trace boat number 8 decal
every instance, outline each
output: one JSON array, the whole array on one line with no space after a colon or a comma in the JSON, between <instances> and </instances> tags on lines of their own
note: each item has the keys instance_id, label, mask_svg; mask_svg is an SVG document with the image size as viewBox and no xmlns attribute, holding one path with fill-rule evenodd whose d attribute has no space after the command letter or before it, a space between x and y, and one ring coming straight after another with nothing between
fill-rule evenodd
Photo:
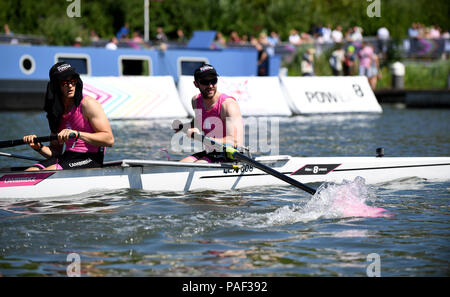
<instances>
[{"instance_id":1,"label":"boat number 8 decal","mask_svg":"<svg viewBox=\"0 0 450 297\"><path fill-rule=\"evenodd\" d=\"M352 84L352 86L356 95L360 97L363 97L364 95L364 94L361 88L358 84Z\"/></svg>"}]
</instances>

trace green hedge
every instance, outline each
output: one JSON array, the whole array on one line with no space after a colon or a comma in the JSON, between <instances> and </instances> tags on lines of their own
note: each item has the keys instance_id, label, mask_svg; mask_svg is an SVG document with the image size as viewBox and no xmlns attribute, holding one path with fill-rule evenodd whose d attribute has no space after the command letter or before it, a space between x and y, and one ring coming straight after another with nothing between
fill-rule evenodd
<instances>
[{"instance_id":1,"label":"green hedge","mask_svg":"<svg viewBox=\"0 0 450 297\"><path fill-rule=\"evenodd\" d=\"M447 83L448 76L450 73L450 60L439 60L441 61L429 62L403 62L405 65L405 72L404 85L405 89L443 89L448 88ZM385 66L382 69L382 78L378 81L377 88L380 89L389 89L392 85L392 74L389 68Z\"/></svg>"}]
</instances>

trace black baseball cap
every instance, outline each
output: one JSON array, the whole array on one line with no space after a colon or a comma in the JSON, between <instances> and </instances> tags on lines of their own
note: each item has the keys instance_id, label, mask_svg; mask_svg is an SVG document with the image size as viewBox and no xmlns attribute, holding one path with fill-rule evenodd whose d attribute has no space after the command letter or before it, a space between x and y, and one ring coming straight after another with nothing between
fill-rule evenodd
<instances>
[{"instance_id":1,"label":"black baseball cap","mask_svg":"<svg viewBox=\"0 0 450 297\"><path fill-rule=\"evenodd\" d=\"M213 79L218 77L218 75L215 69L212 65L208 64L203 64L203 65L197 68L194 73L194 77L195 81L203 80L204 79L208 80Z\"/></svg>"},{"instance_id":2,"label":"black baseball cap","mask_svg":"<svg viewBox=\"0 0 450 297\"><path fill-rule=\"evenodd\" d=\"M65 62L59 62L52 66L49 72L49 76L50 80L55 80L60 81L68 79L72 77L76 77L79 78L79 75L75 70L69 63Z\"/></svg>"}]
</instances>

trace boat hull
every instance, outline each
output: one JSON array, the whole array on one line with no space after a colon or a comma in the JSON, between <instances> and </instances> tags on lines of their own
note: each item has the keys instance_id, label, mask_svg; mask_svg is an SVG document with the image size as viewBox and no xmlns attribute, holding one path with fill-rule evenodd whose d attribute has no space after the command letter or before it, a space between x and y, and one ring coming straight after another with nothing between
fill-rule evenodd
<instances>
[{"instance_id":1,"label":"boat hull","mask_svg":"<svg viewBox=\"0 0 450 297\"><path fill-rule=\"evenodd\" d=\"M104 168L31 172L16 171L0 172L0 199L29 199L77 195L84 192L123 189L135 189L166 192L171 191L221 190L229 190L253 187L287 185L286 183L253 167L246 165L233 166L229 164L206 164L184 163L169 161L139 160L121 160L107 163ZM284 156L269 156L255 159L260 162L303 183L316 183L331 182L340 183L344 180L352 180L356 177L363 177L367 184L374 184L414 177L439 181L445 181L450 179L450 157L416 157L404 158L384 157L380 158L370 157L339 157L307 158Z\"/></svg>"}]
</instances>

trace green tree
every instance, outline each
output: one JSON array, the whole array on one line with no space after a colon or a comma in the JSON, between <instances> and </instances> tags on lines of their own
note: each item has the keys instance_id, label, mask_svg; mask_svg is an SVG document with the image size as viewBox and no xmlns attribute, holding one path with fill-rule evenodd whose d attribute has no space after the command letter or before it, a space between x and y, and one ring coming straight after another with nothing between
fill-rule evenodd
<instances>
[{"instance_id":1,"label":"green tree","mask_svg":"<svg viewBox=\"0 0 450 297\"><path fill-rule=\"evenodd\" d=\"M342 25L344 29L357 25L363 28L365 36L374 35L379 27L386 26L394 38L402 38L407 36L407 31L413 21L429 25L437 25L444 29L450 28L448 0L380 0L381 8L381 17L367 17L367 7L371 2L364 0L195 0L150 0L150 36L155 37L157 26L162 26L169 36L175 36L176 28L182 28L188 37L196 30L216 30L228 35L232 30L241 33L257 35L261 30L279 32L283 40L287 39L290 29L294 28L305 33L318 24L335 26ZM82 35L93 29L103 38L108 38L115 34L125 22L129 22L131 31L144 31L144 0L79 0L81 4L81 17L70 19L65 13L70 2L63 0L0 0L0 24L8 23L14 33L45 35L52 44L69 44L70 38L58 34ZM71 29L55 28L59 25L75 27Z\"/></svg>"}]
</instances>

